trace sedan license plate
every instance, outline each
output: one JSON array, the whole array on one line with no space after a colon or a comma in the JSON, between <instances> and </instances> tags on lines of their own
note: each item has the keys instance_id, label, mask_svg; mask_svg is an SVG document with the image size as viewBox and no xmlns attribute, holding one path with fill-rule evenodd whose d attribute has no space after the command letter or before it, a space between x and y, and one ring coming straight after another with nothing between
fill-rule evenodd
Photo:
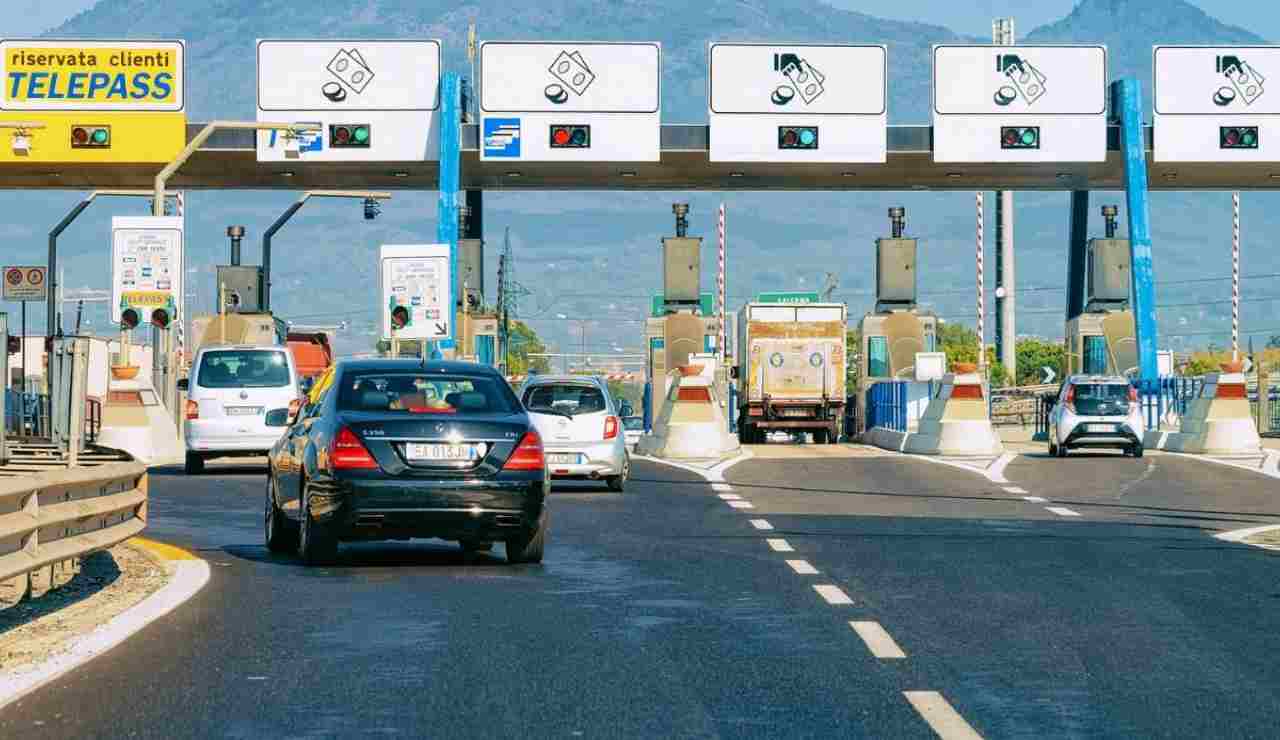
<instances>
[{"instance_id":1,"label":"sedan license plate","mask_svg":"<svg viewBox=\"0 0 1280 740\"><path fill-rule=\"evenodd\" d=\"M1115 430L1115 426L1111 424L1086 424L1086 432L1099 433L1113 433Z\"/></svg>"},{"instance_id":2,"label":"sedan license plate","mask_svg":"<svg viewBox=\"0 0 1280 740\"><path fill-rule=\"evenodd\" d=\"M578 464L580 461L580 455L576 453L555 453L547 455L548 463L553 464L567 465Z\"/></svg>"},{"instance_id":3,"label":"sedan license plate","mask_svg":"<svg viewBox=\"0 0 1280 740\"><path fill-rule=\"evenodd\" d=\"M256 406L254 407L225 407L225 412L227 416L256 416L262 414L264 407Z\"/></svg>"},{"instance_id":4,"label":"sedan license plate","mask_svg":"<svg viewBox=\"0 0 1280 740\"><path fill-rule=\"evenodd\" d=\"M476 460L479 456L478 451L475 445L461 444L443 444L413 443L406 443L405 450L406 458L413 461L467 462Z\"/></svg>"}]
</instances>

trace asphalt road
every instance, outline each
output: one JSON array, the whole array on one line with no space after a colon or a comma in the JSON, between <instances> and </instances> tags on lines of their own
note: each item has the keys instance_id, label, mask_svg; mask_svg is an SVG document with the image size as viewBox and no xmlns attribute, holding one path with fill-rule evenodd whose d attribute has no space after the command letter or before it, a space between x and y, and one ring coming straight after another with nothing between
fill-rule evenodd
<instances>
[{"instance_id":1,"label":"asphalt road","mask_svg":"<svg viewBox=\"0 0 1280 740\"><path fill-rule=\"evenodd\" d=\"M152 474L149 536L194 550L215 566L208 588L118 648L0 714L0 737L328 737L333 736L530 737L936 737L914 699L947 734L964 722L986 737L1274 737L1280 709L1278 553L1217 541L1210 532L1280 521L1280 480L1175 456L1020 458L1006 469L1007 485L943 465L885 455L819 458L749 460L730 469L727 485L714 487L692 473L640 461L625 495L581 485L555 493L548 557L541 566L508 567L497 553L467 561L455 546L435 541L345 546L338 566L311 570L261 545L262 474L255 470L188 478L173 470ZM849 622L874 622L891 640L860 637ZM905 658L876 657L890 646L901 648Z\"/></svg>"}]
</instances>

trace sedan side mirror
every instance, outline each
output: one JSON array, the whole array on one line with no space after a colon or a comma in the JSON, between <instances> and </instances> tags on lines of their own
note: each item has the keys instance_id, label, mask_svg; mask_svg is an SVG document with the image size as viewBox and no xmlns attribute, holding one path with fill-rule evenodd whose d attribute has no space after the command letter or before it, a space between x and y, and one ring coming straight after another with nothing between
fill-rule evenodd
<instances>
[{"instance_id":1,"label":"sedan side mirror","mask_svg":"<svg viewBox=\"0 0 1280 740\"><path fill-rule=\"evenodd\" d=\"M189 380L186 378L182 378L177 381L177 390L185 392L189 390Z\"/></svg>"}]
</instances>

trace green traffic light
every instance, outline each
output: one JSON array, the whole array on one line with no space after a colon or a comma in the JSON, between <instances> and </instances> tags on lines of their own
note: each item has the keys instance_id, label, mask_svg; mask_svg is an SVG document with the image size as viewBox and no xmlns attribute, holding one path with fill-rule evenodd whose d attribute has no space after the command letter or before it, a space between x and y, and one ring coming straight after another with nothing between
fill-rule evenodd
<instances>
[{"instance_id":1,"label":"green traffic light","mask_svg":"<svg viewBox=\"0 0 1280 740\"><path fill-rule=\"evenodd\" d=\"M369 128L362 126L355 128L353 134L353 138L355 142L363 144L367 142L369 138Z\"/></svg>"},{"instance_id":2,"label":"green traffic light","mask_svg":"<svg viewBox=\"0 0 1280 740\"><path fill-rule=\"evenodd\" d=\"M1025 129L1021 137L1023 145L1030 146L1035 144L1037 139L1036 132L1032 129Z\"/></svg>"},{"instance_id":3,"label":"green traffic light","mask_svg":"<svg viewBox=\"0 0 1280 740\"><path fill-rule=\"evenodd\" d=\"M91 137L94 144L102 145L108 142L109 134L105 128L99 128L94 130Z\"/></svg>"},{"instance_id":4,"label":"green traffic light","mask_svg":"<svg viewBox=\"0 0 1280 740\"><path fill-rule=\"evenodd\" d=\"M811 129L801 129L799 135L799 141L802 146L807 147L811 146L814 144L816 137L815 132Z\"/></svg>"},{"instance_id":5,"label":"green traffic light","mask_svg":"<svg viewBox=\"0 0 1280 740\"><path fill-rule=\"evenodd\" d=\"M1246 130L1242 135L1241 140L1242 144L1247 147L1253 147L1256 143L1256 134L1251 130Z\"/></svg>"}]
</instances>

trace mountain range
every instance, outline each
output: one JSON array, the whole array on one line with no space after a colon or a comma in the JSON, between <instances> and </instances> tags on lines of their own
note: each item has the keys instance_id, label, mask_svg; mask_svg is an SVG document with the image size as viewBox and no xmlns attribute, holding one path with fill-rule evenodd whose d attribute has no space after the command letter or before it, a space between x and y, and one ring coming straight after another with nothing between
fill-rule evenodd
<instances>
[{"instance_id":1,"label":"mountain range","mask_svg":"<svg viewBox=\"0 0 1280 740\"><path fill-rule=\"evenodd\" d=\"M504 229L509 227L519 282L529 290L520 311L553 346L578 348L583 338L594 349L638 348L648 294L660 290L659 239L673 229L670 202L691 203L691 232L705 235L703 285L713 286L715 209L723 200L728 212L728 281L731 309L761 290L821 288L829 279L839 282L834 292L856 317L873 304L873 240L887 231L886 207L906 205L909 234L921 238L921 297L949 320L973 323L974 201L972 193L666 193L490 192L484 197L490 296ZM476 22L480 39L546 39L655 40L663 43L663 119L667 122L705 122L706 47L709 41L816 41L885 43L890 50L890 123L928 123L931 44L960 41L986 43L936 25L883 19L800 0L713 0L692 4L678 0L550 0L524 6L486 0L364 0L314 0L304 5L273 0L216 0L195 4L158 0L101 0L48 35L75 38L182 38L187 42L190 121L254 116L254 41L258 38L441 38L445 43L447 67L470 77L464 52L467 24ZM275 298L280 314L304 324L350 322L339 350L368 350L376 308L375 256L378 244L430 241L435 233L435 193L398 192L377 222L363 223L353 206L309 204L276 238ZM1156 193L1152 200L1162 344L1178 349L1222 340L1229 327L1229 283L1218 279L1230 273L1230 195L1225 193ZM1213 18L1182 0L1082 0L1069 15L1017 39L1029 43L1106 43L1113 77L1136 76L1150 89L1151 46L1157 43L1266 43L1260 36ZM1066 194L1026 193L1016 196L1019 333L1061 337L1068 213ZM189 288L199 309L212 305L212 265L226 260L225 225L245 224L250 244L295 196L289 193L194 192L187 195ZM42 260L43 235L76 200L72 192L0 193L0 210L24 217L0 223L0 262ZM105 288L109 216L144 212L145 204L119 201L89 210L62 239L67 286ZM1276 197L1268 193L1245 193L1244 202L1244 275L1280 273L1280 258L1262 247L1280 224ZM1243 325L1266 336L1275 302L1265 300L1267 279L1245 281ZM1094 198L1093 231L1102 231L1096 204L1121 201L1117 193ZM90 329L107 330L105 311L96 311Z\"/></svg>"}]
</instances>

